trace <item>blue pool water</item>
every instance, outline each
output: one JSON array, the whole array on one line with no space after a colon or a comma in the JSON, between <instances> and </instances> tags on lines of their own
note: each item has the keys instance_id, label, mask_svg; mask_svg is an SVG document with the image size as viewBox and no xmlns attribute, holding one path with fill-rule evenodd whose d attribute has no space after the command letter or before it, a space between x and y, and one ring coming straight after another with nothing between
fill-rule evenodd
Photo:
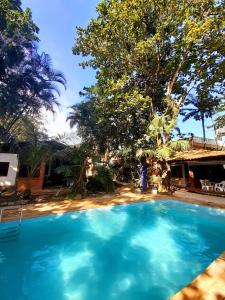
<instances>
[{"instance_id":1,"label":"blue pool water","mask_svg":"<svg viewBox=\"0 0 225 300\"><path fill-rule=\"evenodd\" d=\"M162 300L167 299L188 283L213 260L225 250L225 212L204 207L171 201L157 201L120 206L44 217L23 221L20 234L16 240L5 243L0 243L0 300L6 300L148 300Z\"/></svg>"}]
</instances>

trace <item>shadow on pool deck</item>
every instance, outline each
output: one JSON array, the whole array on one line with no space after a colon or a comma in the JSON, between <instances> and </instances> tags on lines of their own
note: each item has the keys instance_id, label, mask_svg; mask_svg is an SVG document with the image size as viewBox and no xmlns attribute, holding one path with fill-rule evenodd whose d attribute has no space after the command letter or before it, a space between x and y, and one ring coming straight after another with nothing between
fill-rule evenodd
<instances>
[{"instance_id":1,"label":"shadow on pool deck","mask_svg":"<svg viewBox=\"0 0 225 300\"><path fill-rule=\"evenodd\" d=\"M183 201L196 204L204 205L212 207L225 208L225 199L217 197L202 195L180 191L176 192L173 196L164 194L155 196L149 193L143 194L131 191L129 188L124 188L119 190L117 194L106 195L94 197L89 197L79 200L73 200L51 201L42 203L30 204L24 205L23 210L23 218L32 218L52 214L57 214L71 211L80 210L84 210L96 208L104 206L117 205L132 203L141 201L162 200L168 199L169 200ZM15 219L15 212L9 208L8 207L7 213L4 214L4 221L10 221Z\"/></svg>"},{"instance_id":2,"label":"shadow on pool deck","mask_svg":"<svg viewBox=\"0 0 225 300\"><path fill-rule=\"evenodd\" d=\"M191 193L184 191L179 191L172 195L167 194L154 196L150 193L144 194L134 192L127 187L122 189L118 190L116 194L96 196L97 197L89 197L79 200L65 200L59 201L55 200L42 203L28 204L23 206L23 218L32 218L52 214L56 214L63 213L71 211L80 210L84 210L96 208L104 206L117 205L132 203L141 201L162 200L172 200L181 201L213 207L221 208L225 209L225 198L221 198L212 196L202 195ZM4 221L10 221L15 219L15 212L9 208L4 215Z\"/></svg>"}]
</instances>

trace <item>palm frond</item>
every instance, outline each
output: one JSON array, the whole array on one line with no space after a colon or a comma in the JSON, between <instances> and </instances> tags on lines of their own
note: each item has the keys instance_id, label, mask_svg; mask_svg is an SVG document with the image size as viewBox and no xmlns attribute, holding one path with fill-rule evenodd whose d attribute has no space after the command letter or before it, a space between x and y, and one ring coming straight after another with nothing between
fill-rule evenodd
<instances>
[{"instance_id":1,"label":"palm frond","mask_svg":"<svg viewBox=\"0 0 225 300\"><path fill-rule=\"evenodd\" d=\"M180 140L176 141L171 141L170 144L171 149L173 149L175 151L186 151L190 149L190 144L188 140Z\"/></svg>"},{"instance_id":2,"label":"palm frond","mask_svg":"<svg viewBox=\"0 0 225 300\"><path fill-rule=\"evenodd\" d=\"M138 149L136 153L136 157L140 159L140 158L154 155L154 151L150 149Z\"/></svg>"}]
</instances>

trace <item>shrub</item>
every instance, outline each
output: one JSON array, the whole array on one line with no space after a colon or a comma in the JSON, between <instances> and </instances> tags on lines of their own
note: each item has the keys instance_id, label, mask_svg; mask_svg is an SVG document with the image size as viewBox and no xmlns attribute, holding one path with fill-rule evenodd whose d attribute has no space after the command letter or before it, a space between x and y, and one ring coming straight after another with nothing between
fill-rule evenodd
<instances>
[{"instance_id":1,"label":"shrub","mask_svg":"<svg viewBox=\"0 0 225 300\"><path fill-rule=\"evenodd\" d=\"M88 191L95 192L104 192L109 193L114 192L115 188L115 186L113 180L113 173L112 169L108 168L104 166L99 166L101 167L97 167L97 171L95 176L88 181L87 186L86 186Z\"/></svg>"}]
</instances>

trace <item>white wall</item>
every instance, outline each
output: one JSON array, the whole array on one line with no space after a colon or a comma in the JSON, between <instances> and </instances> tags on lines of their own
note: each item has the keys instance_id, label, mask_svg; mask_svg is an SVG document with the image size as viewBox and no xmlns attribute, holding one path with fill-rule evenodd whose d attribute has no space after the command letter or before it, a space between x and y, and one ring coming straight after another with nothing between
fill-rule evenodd
<instances>
[{"instance_id":1,"label":"white wall","mask_svg":"<svg viewBox=\"0 0 225 300\"><path fill-rule=\"evenodd\" d=\"M7 176L5 177L1 177L0 175L0 186L4 187L11 186L15 186L16 182L16 178L18 167L18 161L17 154L0 153L0 162L7 162L9 163L9 167Z\"/></svg>"}]
</instances>

